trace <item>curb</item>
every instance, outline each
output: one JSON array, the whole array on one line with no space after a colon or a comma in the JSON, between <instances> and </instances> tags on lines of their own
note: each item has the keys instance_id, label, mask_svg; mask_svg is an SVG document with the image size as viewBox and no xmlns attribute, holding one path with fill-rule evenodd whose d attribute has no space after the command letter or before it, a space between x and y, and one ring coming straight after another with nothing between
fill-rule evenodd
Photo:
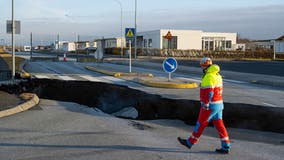
<instances>
[{"instance_id":1,"label":"curb","mask_svg":"<svg viewBox=\"0 0 284 160\"><path fill-rule=\"evenodd\" d=\"M154 75L150 73L131 73L117 72L113 72L106 70L100 69L90 66L85 66L86 69L97 72L105 74L116 77L127 76L135 76L150 77L154 77Z\"/></svg>"},{"instance_id":2,"label":"curb","mask_svg":"<svg viewBox=\"0 0 284 160\"><path fill-rule=\"evenodd\" d=\"M24 70L24 66L25 66L27 61L25 60L24 62L19 65L20 70L20 74L21 78L31 78L31 74L27 72Z\"/></svg>"},{"instance_id":3,"label":"curb","mask_svg":"<svg viewBox=\"0 0 284 160\"><path fill-rule=\"evenodd\" d=\"M189 89L198 88L198 84L194 82L192 83L177 83L163 82L159 82L144 80L138 78L135 80L139 83L143 84L147 86L160 88L164 88L179 89Z\"/></svg>"},{"instance_id":4,"label":"curb","mask_svg":"<svg viewBox=\"0 0 284 160\"><path fill-rule=\"evenodd\" d=\"M31 99L24 103L17 106L13 108L2 111L0 111L0 118L12 115L18 113L25 111L35 106L39 103L39 99L37 95L36 94L32 94L30 95Z\"/></svg>"},{"instance_id":5,"label":"curb","mask_svg":"<svg viewBox=\"0 0 284 160\"><path fill-rule=\"evenodd\" d=\"M86 69L97 72L112 76L116 77L120 77L121 75L121 73L119 72L113 72L101 69L100 69L93 67L89 66L85 66Z\"/></svg>"}]
</instances>

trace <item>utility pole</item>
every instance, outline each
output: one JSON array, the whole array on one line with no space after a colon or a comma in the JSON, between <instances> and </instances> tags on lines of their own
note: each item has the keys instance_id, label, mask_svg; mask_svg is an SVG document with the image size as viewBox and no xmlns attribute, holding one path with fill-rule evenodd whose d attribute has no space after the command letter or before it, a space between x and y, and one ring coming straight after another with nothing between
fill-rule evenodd
<instances>
[{"instance_id":1,"label":"utility pole","mask_svg":"<svg viewBox=\"0 0 284 160\"><path fill-rule=\"evenodd\" d=\"M15 77L15 38L14 40L15 29L14 14L14 0L12 0L12 79L16 78Z\"/></svg>"},{"instance_id":2,"label":"utility pole","mask_svg":"<svg viewBox=\"0 0 284 160\"><path fill-rule=\"evenodd\" d=\"M59 32L57 35L57 39L55 45L57 58L59 62L59 51L60 47L59 49L60 45L59 39L60 41L59 36Z\"/></svg>"},{"instance_id":3,"label":"utility pole","mask_svg":"<svg viewBox=\"0 0 284 160\"><path fill-rule=\"evenodd\" d=\"M135 0L135 34L134 45L135 47L134 54L135 58L134 56L135 60L137 57L137 0Z\"/></svg>"},{"instance_id":4,"label":"utility pole","mask_svg":"<svg viewBox=\"0 0 284 160\"><path fill-rule=\"evenodd\" d=\"M75 43L76 51L76 60L78 63L78 46L80 37L78 33L77 38L77 43Z\"/></svg>"},{"instance_id":5,"label":"utility pole","mask_svg":"<svg viewBox=\"0 0 284 160\"><path fill-rule=\"evenodd\" d=\"M59 50L59 32L57 35L57 53Z\"/></svg>"},{"instance_id":6,"label":"utility pole","mask_svg":"<svg viewBox=\"0 0 284 160\"><path fill-rule=\"evenodd\" d=\"M273 60L277 59L276 58L276 43L274 39L273 48Z\"/></svg>"},{"instance_id":7,"label":"utility pole","mask_svg":"<svg viewBox=\"0 0 284 160\"><path fill-rule=\"evenodd\" d=\"M122 3L118 0L114 0L119 4L121 10L121 14L120 19L121 22L120 26L121 38L121 59L123 56L123 49L124 45L123 36L123 25L122 21L123 13Z\"/></svg>"},{"instance_id":8,"label":"utility pole","mask_svg":"<svg viewBox=\"0 0 284 160\"><path fill-rule=\"evenodd\" d=\"M32 31L30 34L30 47L31 45L30 54L30 61L32 61L32 57L33 49L32 36Z\"/></svg>"}]
</instances>

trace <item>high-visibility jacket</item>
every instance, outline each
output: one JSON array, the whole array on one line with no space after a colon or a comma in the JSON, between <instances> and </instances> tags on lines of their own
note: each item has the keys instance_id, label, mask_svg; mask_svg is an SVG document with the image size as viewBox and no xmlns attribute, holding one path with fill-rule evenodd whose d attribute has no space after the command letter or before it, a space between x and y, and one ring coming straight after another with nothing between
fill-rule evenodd
<instances>
[{"instance_id":1,"label":"high-visibility jacket","mask_svg":"<svg viewBox=\"0 0 284 160\"><path fill-rule=\"evenodd\" d=\"M201 85L200 88L200 100L203 107L209 107L209 103L212 104L224 103L223 102L222 96L223 88L223 84L221 75L219 74L220 68L218 65L214 64L207 68L207 70L202 79Z\"/></svg>"}]
</instances>

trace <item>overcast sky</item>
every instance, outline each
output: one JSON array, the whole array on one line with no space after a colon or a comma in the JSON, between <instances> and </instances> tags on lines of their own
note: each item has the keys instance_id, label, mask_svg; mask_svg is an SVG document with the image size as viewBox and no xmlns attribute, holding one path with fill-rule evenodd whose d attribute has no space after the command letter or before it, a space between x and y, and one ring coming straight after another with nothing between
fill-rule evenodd
<instances>
[{"instance_id":1,"label":"overcast sky","mask_svg":"<svg viewBox=\"0 0 284 160\"><path fill-rule=\"evenodd\" d=\"M253 39L271 39L279 37L284 34L284 0L137 0L137 26L138 32L150 30L165 29L179 29L202 30L206 32L235 32L239 33L241 37ZM80 35L80 40L88 40L103 37L120 37L120 9L119 1L122 5L123 13L123 28L130 27L134 27L135 18L135 0L14 0L15 20L21 20L21 35L16 35L17 44L27 44L30 32L33 32L35 43L41 43L45 44L55 40L58 33L60 36L60 40L76 40L76 35ZM6 33L6 20L11 19L11 0L0 0L0 39L4 39L5 43L9 43L10 37Z\"/></svg>"}]
</instances>

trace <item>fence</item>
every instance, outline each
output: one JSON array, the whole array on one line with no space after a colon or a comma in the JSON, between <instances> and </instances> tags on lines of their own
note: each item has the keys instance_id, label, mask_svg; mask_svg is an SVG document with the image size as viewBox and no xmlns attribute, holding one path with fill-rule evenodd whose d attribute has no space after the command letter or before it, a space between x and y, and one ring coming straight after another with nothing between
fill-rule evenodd
<instances>
[{"instance_id":1,"label":"fence","mask_svg":"<svg viewBox=\"0 0 284 160\"><path fill-rule=\"evenodd\" d=\"M192 50L178 50L172 49L169 51L165 49L144 49L138 48L137 51L137 55L140 56L146 56L165 57L169 57L167 56L176 57L196 58L200 58L205 56L213 58L237 59L243 59L247 58L256 59L273 59L273 51L271 50L265 50L245 51L212 51ZM120 53L120 48L109 48L104 50L106 54L110 54L119 55ZM284 59L284 54L276 54L276 58ZM124 55L126 52L127 48L124 48ZM132 48L132 54L134 54L134 48Z\"/></svg>"}]
</instances>

